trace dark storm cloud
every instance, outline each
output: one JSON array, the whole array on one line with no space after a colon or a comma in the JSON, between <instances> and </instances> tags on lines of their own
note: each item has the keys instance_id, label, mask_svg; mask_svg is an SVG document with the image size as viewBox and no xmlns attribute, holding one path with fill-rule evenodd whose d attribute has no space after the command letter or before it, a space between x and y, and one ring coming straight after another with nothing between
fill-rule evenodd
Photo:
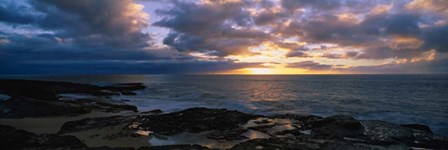
<instances>
[{"instance_id":1,"label":"dark storm cloud","mask_svg":"<svg viewBox=\"0 0 448 150\"><path fill-rule=\"evenodd\" d=\"M224 56L232 54L239 54L247 52L247 48L251 46L257 46L262 42L269 39L270 35L258 30L247 28L254 24L248 11L244 10L243 8L251 4L248 2L228 2L209 4L204 4L192 3L181 1L173 1L173 7L168 9L162 9L157 12L164 17L164 18L154 23L153 25L171 29L173 31L164 40L164 44L172 46L178 50L184 52L203 52L213 55ZM231 26L239 26L244 29L236 29Z\"/></svg>"},{"instance_id":2,"label":"dark storm cloud","mask_svg":"<svg viewBox=\"0 0 448 150\"><path fill-rule=\"evenodd\" d=\"M18 9L18 7L14 5L6 5L4 6L0 5L0 20L4 22L9 23L15 24L17 23L22 24L26 24L34 22L36 18L34 17L37 17L30 14L27 14L20 11L18 13L18 10L20 10L20 5Z\"/></svg>"},{"instance_id":3,"label":"dark storm cloud","mask_svg":"<svg viewBox=\"0 0 448 150\"><path fill-rule=\"evenodd\" d=\"M287 14L283 12L278 12L268 11L264 11L266 12L261 12L261 13L253 17L254 23L257 25L264 25L276 23L276 21L277 21L282 18L287 17Z\"/></svg>"},{"instance_id":4,"label":"dark storm cloud","mask_svg":"<svg viewBox=\"0 0 448 150\"><path fill-rule=\"evenodd\" d=\"M422 55L423 53L428 52L428 51L420 49L393 49L389 47L385 47L381 46L379 47L370 47L364 50L362 54L360 54L355 58L360 59L375 59L394 58L409 58L418 57Z\"/></svg>"},{"instance_id":5,"label":"dark storm cloud","mask_svg":"<svg viewBox=\"0 0 448 150\"><path fill-rule=\"evenodd\" d=\"M341 6L342 1L334 0L282 0L281 3L283 7L289 10L293 10L298 8L309 7L320 9L328 10L331 9L335 9L341 7Z\"/></svg>"},{"instance_id":6,"label":"dark storm cloud","mask_svg":"<svg viewBox=\"0 0 448 150\"><path fill-rule=\"evenodd\" d=\"M215 62L198 61L186 62L142 62L110 61L93 61L87 62L83 61L79 62L74 62L70 61L62 62L43 61L41 62L25 62L4 64L0 64L2 70L0 74L50 74L60 74L64 75L75 74L174 74L197 73L211 73L221 71L250 67L260 67L260 64L254 63L236 63L227 61Z\"/></svg>"},{"instance_id":7,"label":"dark storm cloud","mask_svg":"<svg viewBox=\"0 0 448 150\"><path fill-rule=\"evenodd\" d=\"M330 65L322 64L311 61L305 61L301 62L291 63L286 66L289 68L296 68L310 70L328 70L332 69L332 65Z\"/></svg>"},{"instance_id":8,"label":"dark storm cloud","mask_svg":"<svg viewBox=\"0 0 448 150\"><path fill-rule=\"evenodd\" d=\"M110 1L106 0L80 0L72 1L50 0L40 0L38 1L31 1L26 5L17 2L2 3L0 6L0 21L6 23L11 23L14 27L27 24L39 30L49 31L61 41L77 46L91 47L95 46L97 47L108 46L122 48L141 48L149 45L151 38L149 34L141 32L148 24L148 15L142 12L140 6L136 4L131 0Z\"/></svg>"},{"instance_id":9,"label":"dark storm cloud","mask_svg":"<svg viewBox=\"0 0 448 150\"><path fill-rule=\"evenodd\" d=\"M418 24L430 21L430 14L423 14L417 11L408 10L406 2L397 2L393 4L387 1L369 2L363 2L348 0L339 1L327 0L318 1L310 0L280 0L281 9L275 8L271 1L262 1L267 4L258 4L252 1L212 4L191 3L180 1L173 1L173 8L160 10L159 13L166 17L153 24L170 29L174 31L165 38L164 43L184 52L196 51L221 56L233 54L243 54L249 52L248 47L255 46L267 41L291 50L286 57L300 56L301 52L295 51L297 45L289 45L279 42L278 38L287 38L296 35L300 40L311 44L328 43L362 49L355 56L353 53L329 58L385 59L390 58L411 58L416 57L428 51L430 47L434 48L439 52L445 52L445 45L441 44L447 40L443 37L444 28L439 28L430 27L423 29ZM388 42L404 37L411 37L423 41L424 46L411 48L405 47L398 49L392 46L401 44ZM242 8L260 9L258 13L252 14ZM250 30L261 26L267 29L262 32L255 30ZM345 19L340 19L344 12L353 18ZM238 24L235 18L244 18L244 24ZM302 12L286 12L300 8ZM289 19L290 23L282 24Z\"/></svg>"},{"instance_id":10,"label":"dark storm cloud","mask_svg":"<svg viewBox=\"0 0 448 150\"><path fill-rule=\"evenodd\" d=\"M291 51L287 53L286 56L287 57L307 57L307 56L304 52L300 51Z\"/></svg>"},{"instance_id":11,"label":"dark storm cloud","mask_svg":"<svg viewBox=\"0 0 448 150\"><path fill-rule=\"evenodd\" d=\"M287 28L290 29L299 28L303 34L303 37L305 41L316 43L322 42L323 43L333 43L346 46L375 44L382 41L379 39L394 35L401 36L412 36L417 35L420 31L418 24L419 17L417 15L404 13L406 14L384 14L368 16L362 22L358 23L341 20L336 15L326 15L318 17L318 19L312 18L303 22L299 25L293 24Z\"/></svg>"},{"instance_id":12,"label":"dark storm cloud","mask_svg":"<svg viewBox=\"0 0 448 150\"><path fill-rule=\"evenodd\" d=\"M261 64L249 63L238 63L223 60L215 61L203 61L195 60L196 58L166 47L157 48L151 46L151 36L147 33L142 32L148 25L148 15L141 11L141 7L130 0L111 1L107 0L82 0L72 1L50 0L42 0L40 1L30 1L27 5L11 2L7 4L15 7L7 6L13 9L6 9L6 3L0 3L0 21L14 26L13 32L0 32L0 64L1 74L66 74L115 73L197 73L212 72L250 67L259 67ZM229 40L223 41L208 41L201 45L202 41L201 36L179 32L174 32L163 41L168 45L175 45L179 51L193 49L198 49L202 46L237 45L242 42L239 38L257 36L258 32L245 31L237 32L223 26L212 25L207 28L217 27L222 29L219 34L226 34ZM48 32L29 34L24 34L20 32L15 32L15 27L26 25L25 31L33 28ZM231 20L240 25L250 24L243 16L234 16ZM195 28L191 26L187 30L194 33L201 32L203 27ZM212 20L222 15L218 13L207 18ZM236 8L225 13L232 13ZM192 47L192 43L200 47ZM203 23L210 22L205 19ZM212 35L204 37L216 36L221 35ZM187 22L194 18L188 18ZM170 40L174 35L175 39ZM31 11L21 11L26 9ZM172 13L168 11L162 13Z\"/></svg>"},{"instance_id":13,"label":"dark storm cloud","mask_svg":"<svg viewBox=\"0 0 448 150\"><path fill-rule=\"evenodd\" d=\"M286 57L311 57L309 56L304 52L311 50L312 49L302 46L301 47L295 48L293 49L295 50L289 51L286 55ZM289 46L285 46L283 47L287 47ZM293 48L292 46L291 49Z\"/></svg>"},{"instance_id":14,"label":"dark storm cloud","mask_svg":"<svg viewBox=\"0 0 448 150\"><path fill-rule=\"evenodd\" d=\"M424 34L422 36L425 42L425 45L423 45L427 48L433 48L439 51L440 52L448 52L448 25L444 25L446 26L440 26L424 30Z\"/></svg>"},{"instance_id":15,"label":"dark storm cloud","mask_svg":"<svg viewBox=\"0 0 448 150\"><path fill-rule=\"evenodd\" d=\"M132 0L108 1L110 0L80 0L72 1L50 0L42 0L38 1L30 1L34 8L45 15L37 24L40 28L51 30L57 30L57 35L66 38L73 38L77 42L81 44L92 45L100 45L105 44L123 47L140 47L147 46L150 37L147 33L142 33L141 30L147 26L147 15L138 10L138 6L134 4Z\"/></svg>"},{"instance_id":16,"label":"dark storm cloud","mask_svg":"<svg viewBox=\"0 0 448 150\"><path fill-rule=\"evenodd\" d=\"M403 13L401 14L396 14L388 16L384 19L384 25L386 29L387 34L397 35L406 36L413 36L419 33L420 29L418 25L418 21L420 20L419 16L417 14Z\"/></svg>"}]
</instances>

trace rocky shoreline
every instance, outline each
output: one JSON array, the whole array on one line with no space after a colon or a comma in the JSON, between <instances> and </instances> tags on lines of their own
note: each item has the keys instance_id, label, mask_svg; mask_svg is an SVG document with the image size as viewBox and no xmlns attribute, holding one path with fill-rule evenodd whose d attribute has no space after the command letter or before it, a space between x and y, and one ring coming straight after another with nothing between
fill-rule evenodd
<instances>
[{"instance_id":1,"label":"rocky shoreline","mask_svg":"<svg viewBox=\"0 0 448 150\"><path fill-rule=\"evenodd\" d=\"M133 95L137 91L145 88L143 84L135 83L104 86L59 82L19 80L0 80L0 149L134 149L261 149L448 149L448 138L434 134L428 126L416 124L401 125L375 120L357 120L347 115L338 115L327 117L291 114L268 116L249 114L227 109L192 108L176 112L166 113L159 110L138 113L136 107L120 101L112 101L109 96L118 95ZM57 133L37 134L10 126L4 124L6 118L20 119L62 116L70 117L99 112L112 114L108 116L81 118L65 122L59 129ZM117 112L133 112L125 115Z\"/></svg>"}]
</instances>

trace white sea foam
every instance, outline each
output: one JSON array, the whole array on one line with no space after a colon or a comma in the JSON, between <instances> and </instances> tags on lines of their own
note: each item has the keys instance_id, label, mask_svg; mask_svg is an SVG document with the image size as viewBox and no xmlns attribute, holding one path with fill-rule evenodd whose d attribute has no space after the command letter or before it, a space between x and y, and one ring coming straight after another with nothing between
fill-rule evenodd
<instances>
[{"instance_id":1,"label":"white sea foam","mask_svg":"<svg viewBox=\"0 0 448 150\"><path fill-rule=\"evenodd\" d=\"M3 94L0 94L0 101L4 101L10 99L11 97L11 96Z\"/></svg>"}]
</instances>

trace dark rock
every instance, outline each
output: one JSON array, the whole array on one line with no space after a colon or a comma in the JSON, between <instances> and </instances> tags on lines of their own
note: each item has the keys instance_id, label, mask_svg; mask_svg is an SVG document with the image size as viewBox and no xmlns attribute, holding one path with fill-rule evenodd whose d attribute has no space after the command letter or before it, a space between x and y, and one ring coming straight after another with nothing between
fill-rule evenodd
<instances>
[{"instance_id":1,"label":"dark rock","mask_svg":"<svg viewBox=\"0 0 448 150\"><path fill-rule=\"evenodd\" d=\"M19 117L32 117L51 116L55 116L66 115L71 116L88 113L92 110L87 107L80 106L75 105L71 105L66 103L54 101L42 101L27 97L16 97L6 101L0 102L0 104L4 109L0 113L0 117L14 118Z\"/></svg>"},{"instance_id":2,"label":"dark rock","mask_svg":"<svg viewBox=\"0 0 448 150\"><path fill-rule=\"evenodd\" d=\"M121 124L125 125L122 127L127 128L127 126L125 126L131 122L131 117L123 116L114 116L112 117L108 117L90 118L74 121L69 121L63 124L63 125L58 133L59 134L71 133L73 132L84 131L94 129L99 129L112 126L116 126Z\"/></svg>"},{"instance_id":3,"label":"dark rock","mask_svg":"<svg viewBox=\"0 0 448 150\"><path fill-rule=\"evenodd\" d=\"M111 95L111 93L105 92L99 87L94 85L82 84L63 82L42 81L24 80L8 80L0 79L0 92L14 97L19 96L24 96L33 98L41 100L54 101L58 100L57 94L66 93L85 93L95 95Z\"/></svg>"},{"instance_id":4,"label":"dark rock","mask_svg":"<svg viewBox=\"0 0 448 150\"><path fill-rule=\"evenodd\" d=\"M404 124L402 125L401 126L413 129L422 131L430 133L432 133L431 129L429 129L431 128L425 125L417 124Z\"/></svg>"},{"instance_id":5,"label":"dark rock","mask_svg":"<svg viewBox=\"0 0 448 150\"><path fill-rule=\"evenodd\" d=\"M23 80L4 79L0 79L0 93L4 93L13 97L19 96L23 96L30 97L36 99L48 101L55 101L59 99L58 94L71 93L83 93L91 95L100 96L105 96L118 95L119 93L131 95L134 94L132 91L145 89L145 86L140 83L119 84L108 86L101 87L94 85L84 84L65 82L43 81Z\"/></svg>"},{"instance_id":6,"label":"dark rock","mask_svg":"<svg viewBox=\"0 0 448 150\"><path fill-rule=\"evenodd\" d=\"M243 140L248 138L244 136L242 136L243 133L247 131L248 130L242 129L235 129L233 130L215 131L208 134L207 137L208 138L210 139L221 140L233 141L234 140Z\"/></svg>"},{"instance_id":7,"label":"dark rock","mask_svg":"<svg viewBox=\"0 0 448 150\"><path fill-rule=\"evenodd\" d=\"M90 147L86 149L89 150L135 150L135 148L129 147L115 147L111 148L113 147L101 146L103 147Z\"/></svg>"},{"instance_id":8,"label":"dark rock","mask_svg":"<svg viewBox=\"0 0 448 150\"><path fill-rule=\"evenodd\" d=\"M38 135L22 130L18 130L10 126L0 125L0 149L58 149L85 149L86 145L79 140L73 136L62 136L54 134L44 134Z\"/></svg>"},{"instance_id":9,"label":"dark rock","mask_svg":"<svg viewBox=\"0 0 448 150\"><path fill-rule=\"evenodd\" d=\"M318 150L316 149L323 150L365 150L380 149L378 150L384 149L384 150L388 149L401 150L401 149L406 150L410 148L405 145L401 144L379 145L365 143L355 142L351 142L340 140L326 140L309 138L291 137L287 138L275 139L274 138L268 139L256 139L247 141L236 145L231 148L231 150L261 149L273 150L277 149L284 150Z\"/></svg>"},{"instance_id":10,"label":"dark rock","mask_svg":"<svg viewBox=\"0 0 448 150\"><path fill-rule=\"evenodd\" d=\"M209 148L205 147L195 144L193 145L173 145L159 146L145 147L141 147L137 150L209 150Z\"/></svg>"},{"instance_id":11,"label":"dark rock","mask_svg":"<svg viewBox=\"0 0 448 150\"><path fill-rule=\"evenodd\" d=\"M251 150L260 149L273 150L277 149L282 150L295 150L316 149L320 149L319 145L314 142L300 142L300 140L290 139L276 139L270 138L272 139L256 139L247 141L236 145L231 148L231 150L244 150L253 149Z\"/></svg>"},{"instance_id":12,"label":"dark rock","mask_svg":"<svg viewBox=\"0 0 448 150\"><path fill-rule=\"evenodd\" d=\"M12 148L18 146L20 146L30 140L35 134L22 130L18 130L10 126L2 125L0 125L0 146L4 148Z\"/></svg>"},{"instance_id":13,"label":"dark rock","mask_svg":"<svg viewBox=\"0 0 448 150\"><path fill-rule=\"evenodd\" d=\"M131 91L144 89L145 85L138 83L120 84L102 87L93 85L62 82L43 81L21 80L10 80L0 79L0 92L11 96L12 98L5 101L0 101L0 117L5 118L35 117L69 115L70 116L83 114L91 112L94 109L107 112L118 112L128 110L137 112L137 106L128 105L122 102L120 103L113 101L105 97L113 95L119 95L120 93L131 94L133 93ZM71 93L84 94L94 96L102 96L97 98L76 100L72 101L65 101L59 100L59 94L66 94Z\"/></svg>"},{"instance_id":14,"label":"dark rock","mask_svg":"<svg viewBox=\"0 0 448 150\"><path fill-rule=\"evenodd\" d=\"M354 137L362 136L364 131L364 129L360 122L356 120L350 116L340 115L336 115L338 116L331 116L326 118L320 119L310 123L310 126L312 130L312 135L322 137L333 138Z\"/></svg>"},{"instance_id":15,"label":"dark rock","mask_svg":"<svg viewBox=\"0 0 448 150\"><path fill-rule=\"evenodd\" d=\"M412 129L403 127L399 125L386 122L382 121L370 120L366 121L361 121L362 125L365 129L365 135L369 137L371 140L386 141L391 141L395 139L411 139L414 137Z\"/></svg>"},{"instance_id":16,"label":"dark rock","mask_svg":"<svg viewBox=\"0 0 448 150\"><path fill-rule=\"evenodd\" d=\"M379 121L358 121L349 116L333 116L325 118L314 116L292 115L263 116L246 114L241 112L222 109L192 108L176 112L164 114L159 110L150 111L143 113L148 115L121 116L90 118L65 123L58 134L70 133L111 127L118 132L111 133L103 138L116 141L118 137L134 137L136 130L150 131L151 135L159 138L169 140L169 136L185 132L198 133L205 137L219 141L242 141L230 149L338 149L342 150L369 149L408 149L412 148L431 149L448 149L448 138L440 136L433 135L427 127L420 125L400 125ZM53 149L54 147L85 148L76 138L68 136L50 135L37 135L21 130L17 130L8 126L0 126L0 140L1 148L13 149L30 148L42 148ZM199 145L168 145L164 146L143 147L139 149L209 149ZM247 139L244 135L249 129L269 135L263 139ZM288 125L295 126L289 130L285 130L278 133L270 132L270 128L279 125L285 125L284 119L290 119ZM124 147L120 148L97 147L88 149L133 149ZM312 134L300 133L306 130ZM20 146L16 143L28 143Z\"/></svg>"},{"instance_id":17,"label":"dark rock","mask_svg":"<svg viewBox=\"0 0 448 150\"><path fill-rule=\"evenodd\" d=\"M218 130L229 130L239 128L241 124L245 123L249 120L256 117L255 115L251 115L242 113L237 111L231 111L224 109L218 109L196 108L192 108L181 111L167 114L155 115L141 116L139 123L141 128L154 132L158 134L167 135L171 135L183 132L185 131L195 133L203 131Z\"/></svg>"},{"instance_id":18,"label":"dark rock","mask_svg":"<svg viewBox=\"0 0 448 150\"><path fill-rule=\"evenodd\" d=\"M156 110L152 110L139 113L142 114L146 114L153 115L157 115L163 113L163 111L159 109L154 109Z\"/></svg>"}]
</instances>

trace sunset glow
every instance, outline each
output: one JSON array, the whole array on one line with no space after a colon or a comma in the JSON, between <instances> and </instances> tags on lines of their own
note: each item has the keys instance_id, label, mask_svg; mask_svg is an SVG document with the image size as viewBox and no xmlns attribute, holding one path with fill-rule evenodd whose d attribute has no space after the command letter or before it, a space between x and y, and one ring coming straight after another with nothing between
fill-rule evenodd
<instances>
[{"instance_id":1,"label":"sunset glow","mask_svg":"<svg viewBox=\"0 0 448 150\"><path fill-rule=\"evenodd\" d=\"M116 73L120 74L135 73L164 74L176 73L185 74L299 74L393 74L447 73L448 51L446 35L448 34L448 2L441 0L378 1L359 1L345 0L337 1L319 0L315 1L297 0L244 0L214 1L210 0L164 1L146 1L124 0L117 1L97 0L64 1L44 0L38 2L22 1L0 1L2 13L0 17L0 64L1 74L53 74Z\"/></svg>"}]
</instances>

